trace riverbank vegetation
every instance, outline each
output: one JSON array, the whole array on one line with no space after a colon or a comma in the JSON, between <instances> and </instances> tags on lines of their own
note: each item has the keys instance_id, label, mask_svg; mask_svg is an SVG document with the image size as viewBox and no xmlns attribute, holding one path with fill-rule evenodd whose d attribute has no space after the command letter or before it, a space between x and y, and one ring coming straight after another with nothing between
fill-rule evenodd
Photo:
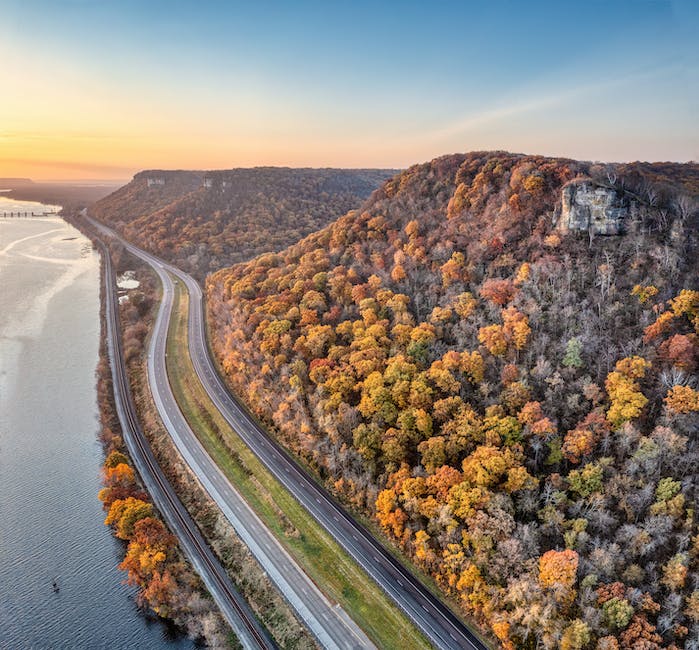
<instances>
[{"instance_id":1,"label":"riverbank vegetation","mask_svg":"<svg viewBox=\"0 0 699 650\"><path fill-rule=\"evenodd\" d=\"M101 425L100 437L105 453L102 475L104 487L98 495L106 512L105 524L112 526L116 536L125 541L125 557L118 567L127 573L127 581L139 589L137 599L141 606L150 608L159 615L172 621L194 639L202 640L209 647L227 647L231 645L230 632L196 573L183 556L174 537L160 518L134 470L124 443L114 401L112 379L107 350L104 305L102 300L101 316L102 332L97 377L97 391ZM129 310L135 305L137 310L147 316L151 312L152 302L143 292L133 293ZM124 339L129 341L133 351L143 340L140 329L136 331L126 326ZM120 260L122 252L115 249L115 257Z\"/></svg>"}]
</instances>

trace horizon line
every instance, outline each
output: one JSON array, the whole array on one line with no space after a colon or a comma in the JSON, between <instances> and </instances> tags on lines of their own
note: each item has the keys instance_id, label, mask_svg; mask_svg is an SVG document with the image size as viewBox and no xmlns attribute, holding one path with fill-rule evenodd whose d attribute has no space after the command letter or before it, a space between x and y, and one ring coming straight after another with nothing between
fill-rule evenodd
<instances>
[{"instance_id":1,"label":"horizon line","mask_svg":"<svg viewBox=\"0 0 699 650\"><path fill-rule=\"evenodd\" d=\"M436 159L456 155L463 155L476 152L481 153L505 153L513 155L532 156L540 156L553 159L560 159L573 160L595 164L629 164L634 163L657 164L669 163L678 164L699 164L699 159L676 159L654 160L646 159L610 160L575 158L568 156L559 156L541 153L533 153L513 152L503 149L478 149L474 150L450 152L419 161L406 166L386 166L356 165L350 166L326 165L305 165L273 164L246 165L208 168L162 167L157 166L138 168L130 175L121 177L87 178L43 177L13 174L1 175L0 179L13 180L28 180L34 183L85 184L90 185L128 183L138 174L151 171L170 172L196 172L203 173L229 171L244 169L274 168L281 169L305 169L320 170L324 169L353 170L381 170L402 171L416 165L424 164Z\"/></svg>"}]
</instances>

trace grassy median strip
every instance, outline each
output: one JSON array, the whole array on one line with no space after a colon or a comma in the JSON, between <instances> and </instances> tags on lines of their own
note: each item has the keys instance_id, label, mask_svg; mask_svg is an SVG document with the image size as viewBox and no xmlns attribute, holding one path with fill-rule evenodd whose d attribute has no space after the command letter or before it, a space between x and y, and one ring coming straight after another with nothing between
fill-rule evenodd
<instances>
[{"instance_id":1,"label":"grassy median strip","mask_svg":"<svg viewBox=\"0 0 699 650\"><path fill-rule=\"evenodd\" d=\"M317 523L282 485L273 477L231 428L211 401L196 375L188 353L187 336L188 295L181 283L177 281L173 314L167 345L167 370L174 394L187 420L211 456L290 554L332 601L337 602L380 648L399 647L406 650L431 647L423 636L365 573Z\"/></svg>"}]
</instances>

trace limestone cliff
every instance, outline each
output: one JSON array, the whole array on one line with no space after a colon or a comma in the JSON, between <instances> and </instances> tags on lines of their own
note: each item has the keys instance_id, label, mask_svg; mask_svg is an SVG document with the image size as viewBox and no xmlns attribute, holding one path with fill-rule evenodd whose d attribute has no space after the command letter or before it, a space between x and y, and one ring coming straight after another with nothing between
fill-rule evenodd
<instances>
[{"instance_id":1,"label":"limestone cliff","mask_svg":"<svg viewBox=\"0 0 699 650\"><path fill-rule=\"evenodd\" d=\"M589 179L573 180L562 188L561 214L558 223L558 229L565 232L572 231L587 231L594 235L619 235L623 233L631 212L631 206L629 201L612 188L601 186Z\"/></svg>"}]
</instances>

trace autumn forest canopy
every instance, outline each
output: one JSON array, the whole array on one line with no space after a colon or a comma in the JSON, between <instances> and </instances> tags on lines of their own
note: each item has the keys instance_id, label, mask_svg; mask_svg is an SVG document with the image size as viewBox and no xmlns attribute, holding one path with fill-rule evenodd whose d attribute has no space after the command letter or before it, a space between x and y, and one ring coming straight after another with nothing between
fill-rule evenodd
<instances>
[{"instance_id":1,"label":"autumn forest canopy","mask_svg":"<svg viewBox=\"0 0 699 650\"><path fill-rule=\"evenodd\" d=\"M699 633L699 533L696 520L699 404L695 373L699 359L699 292L697 260L697 165L592 165L573 161L496 153L449 156L411 168L384 184L363 206L279 254L268 254L211 275L206 283L213 346L231 383L260 417L271 423L282 441L317 469L339 496L375 518L386 534L432 576L468 617L479 622L505 648L630 648L695 647ZM563 210L564 192L572 205Z\"/></svg>"},{"instance_id":2,"label":"autumn forest canopy","mask_svg":"<svg viewBox=\"0 0 699 650\"><path fill-rule=\"evenodd\" d=\"M287 447L313 467L339 498L374 519L386 535L432 577L455 605L503 648L632 649L699 648L699 530L697 524L699 309L699 165L674 163L609 165L495 152L445 156L396 174L380 171L276 170L215 172L142 172L131 184L97 204L95 214L147 248L205 278L211 343L231 386Z\"/></svg>"}]
</instances>

